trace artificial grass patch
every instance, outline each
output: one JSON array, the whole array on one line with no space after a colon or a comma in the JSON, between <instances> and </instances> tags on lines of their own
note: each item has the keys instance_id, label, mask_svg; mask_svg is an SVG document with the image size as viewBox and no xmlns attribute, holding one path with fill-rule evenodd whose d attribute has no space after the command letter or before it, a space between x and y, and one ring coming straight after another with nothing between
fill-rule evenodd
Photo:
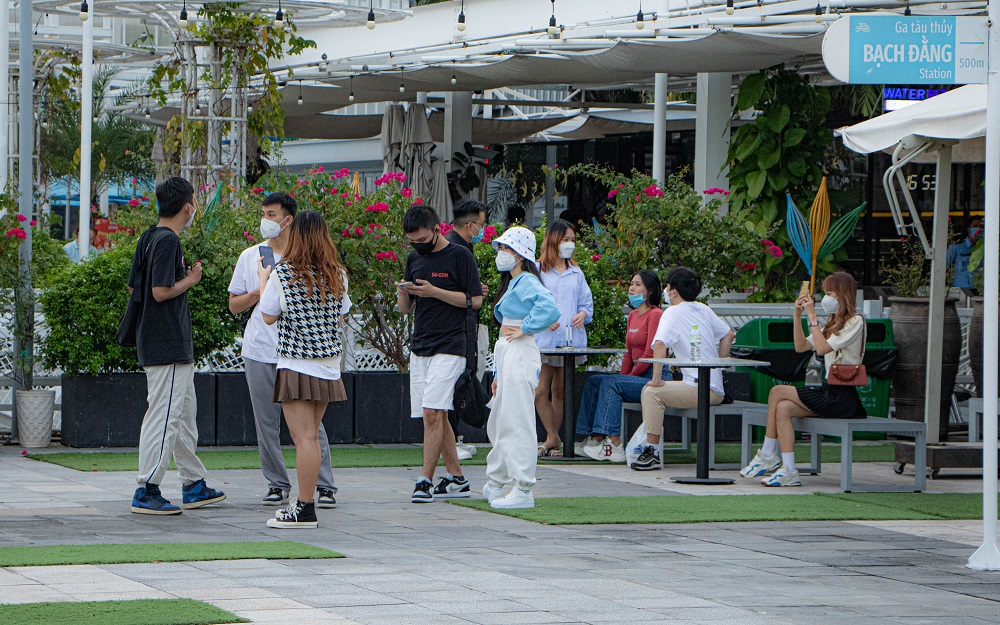
<instances>
[{"instance_id":1,"label":"artificial grass patch","mask_svg":"<svg viewBox=\"0 0 1000 625\"><path fill-rule=\"evenodd\" d=\"M483 510L544 524L557 525L620 524L656 524L761 521L896 520L981 519L982 495L967 494L876 493L856 494L831 494L817 493L811 496L739 495L717 495L697 496L538 498L533 509L511 510L493 510L485 500L451 500L451 504Z\"/></svg>"},{"instance_id":2,"label":"artificial grass patch","mask_svg":"<svg viewBox=\"0 0 1000 625\"><path fill-rule=\"evenodd\" d=\"M72 545L12 547L0 547L0 567L71 565L83 565L207 561L247 559L322 559L343 558L343 554L293 541L268 541L264 542L217 542L193 543Z\"/></svg>"},{"instance_id":3,"label":"artificial grass patch","mask_svg":"<svg viewBox=\"0 0 1000 625\"><path fill-rule=\"evenodd\" d=\"M94 602L54 602L0 605L0 622L22 625L48 625L64 623L75 625L134 625L140 623L144 625L206 625L250 622L231 613L202 602L188 599L108 601Z\"/></svg>"},{"instance_id":4,"label":"artificial grass patch","mask_svg":"<svg viewBox=\"0 0 1000 625\"><path fill-rule=\"evenodd\" d=\"M369 447L334 447L330 450L333 468L415 467L422 465L422 449L418 446L399 448ZM134 452L60 452L31 454L28 458L52 463L81 471L122 472L135 471L138 465L138 454ZM260 468L259 455L256 449L240 450L215 450L201 451L198 455L208 470L240 470ZM854 462L893 462L895 458L893 444L854 445ZM721 463L740 463L740 444L721 443L716 446L716 462ZM665 453L664 458L665 464L694 464L696 456L692 453ZM822 449L822 461L826 463L839 462L840 445L824 445ZM485 466L488 448L482 448L471 460L461 461L466 466ZM796 459L806 464L809 460L809 445L797 445ZM295 468L295 453L293 449L284 449L283 453L286 468ZM560 466L572 461L557 461ZM593 463L588 458L580 463ZM540 464L546 464L547 460L541 459Z\"/></svg>"}]
</instances>

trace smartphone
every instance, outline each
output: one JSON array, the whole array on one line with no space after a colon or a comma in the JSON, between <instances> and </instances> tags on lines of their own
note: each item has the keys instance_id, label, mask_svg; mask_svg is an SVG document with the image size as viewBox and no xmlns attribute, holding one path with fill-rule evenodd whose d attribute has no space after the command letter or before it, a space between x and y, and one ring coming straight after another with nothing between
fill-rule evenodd
<instances>
[{"instance_id":1,"label":"smartphone","mask_svg":"<svg viewBox=\"0 0 1000 625\"><path fill-rule=\"evenodd\" d=\"M414 282L404 281L400 282L398 286L401 287L410 287L415 286Z\"/></svg>"},{"instance_id":2,"label":"smartphone","mask_svg":"<svg viewBox=\"0 0 1000 625\"><path fill-rule=\"evenodd\" d=\"M800 299L809 295L810 281L803 281L799 292L798 299Z\"/></svg>"},{"instance_id":3,"label":"smartphone","mask_svg":"<svg viewBox=\"0 0 1000 625\"><path fill-rule=\"evenodd\" d=\"M273 268L276 264L272 248L268 246L263 245L258 247L259 252L263 262L264 267Z\"/></svg>"}]
</instances>

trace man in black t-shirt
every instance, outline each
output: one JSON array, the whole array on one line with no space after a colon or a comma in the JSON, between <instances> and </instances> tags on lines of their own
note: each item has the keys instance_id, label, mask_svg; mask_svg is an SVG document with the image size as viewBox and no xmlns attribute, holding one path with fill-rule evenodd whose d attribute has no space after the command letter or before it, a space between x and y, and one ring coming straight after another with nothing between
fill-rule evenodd
<instances>
[{"instance_id":1,"label":"man in black t-shirt","mask_svg":"<svg viewBox=\"0 0 1000 625\"><path fill-rule=\"evenodd\" d=\"M466 366L465 320L469 309L479 309L483 300L479 273L474 257L466 248L449 243L442 235L436 211L424 205L409 209L403 219L404 231L414 250L407 259L404 281L397 283L397 304L403 314L413 313L413 332L410 349L410 381L411 417L424 420L423 470L410 500L415 503L431 502L436 497L468 497L471 493L468 481L463 477L456 451L455 433L447 418L447 411L453 409L455 384ZM448 473L435 487L432 482L438 459L443 456Z\"/></svg>"},{"instance_id":2,"label":"man in black t-shirt","mask_svg":"<svg viewBox=\"0 0 1000 625\"><path fill-rule=\"evenodd\" d=\"M147 230L139 239L128 282L130 293L140 288L142 305L137 325L136 342L139 363L146 371L148 408L143 420L140 437L138 486L133 497L131 511L140 514L168 515L181 514L181 509L164 498L159 487L172 456L183 484L182 507L186 509L197 508L224 500L226 494L208 487L205 481L205 468L195 453L197 442L196 406L192 330L187 291L202 278L201 260L187 269L179 237L180 232L192 223L197 210L192 185L185 179L174 176L156 187L159 222Z\"/></svg>"}]
</instances>

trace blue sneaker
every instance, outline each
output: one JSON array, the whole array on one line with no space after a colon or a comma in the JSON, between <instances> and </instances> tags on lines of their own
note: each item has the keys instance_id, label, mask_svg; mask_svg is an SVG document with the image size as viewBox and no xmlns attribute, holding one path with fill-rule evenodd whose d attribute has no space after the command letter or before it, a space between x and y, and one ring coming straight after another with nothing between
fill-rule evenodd
<instances>
[{"instance_id":1,"label":"blue sneaker","mask_svg":"<svg viewBox=\"0 0 1000 625\"><path fill-rule=\"evenodd\" d=\"M141 487L137 488L134 494L131 507L131 512L139 514L162 515L177 515L182 513L181 509L162 497L158 487L154 485L148 484L146 488Z\"/></svg>"},{"instance_id":2,"label":"blue sneaker","mask_svg":"<svg viewBox=\"0 0 1000 625\"><path fill-rule=\"evenodd\" d=\"M182 491L183 495L183 500L182 507L185 509L191 509L198 508L215 503L220 502L227 497L223 492L214 490L206 485L204 478L189 485L183 487Z\"/></svg>"}]
</instances>

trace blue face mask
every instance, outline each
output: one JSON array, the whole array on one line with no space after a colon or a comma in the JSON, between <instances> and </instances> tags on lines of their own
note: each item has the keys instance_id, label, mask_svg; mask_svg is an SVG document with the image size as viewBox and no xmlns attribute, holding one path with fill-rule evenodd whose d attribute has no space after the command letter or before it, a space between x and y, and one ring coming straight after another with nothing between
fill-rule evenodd
<instances>
[{"instance_id":1,"label":"blue face mask","mask_svg":"<svg viewBox=\"0 0 1000 625\"><path fill-rule=\"evenodd\" d=\"M471 242L471 243L475 244L481 242L483 239L484 235L482 231L482 229L479 234L472 237Z\"/></svg>"},{"instance_id":2,"label":"blue face mask","mask_svg":"<svg viewBox=\"0 0 1000 625\"><path fill-rule=\"evenodd\" d=\"M646 297L642 294L635 294L633 295L629 295L628 298L629 303L633 308L637 308L644 303Z\"/></svg>"}]
</instances>

